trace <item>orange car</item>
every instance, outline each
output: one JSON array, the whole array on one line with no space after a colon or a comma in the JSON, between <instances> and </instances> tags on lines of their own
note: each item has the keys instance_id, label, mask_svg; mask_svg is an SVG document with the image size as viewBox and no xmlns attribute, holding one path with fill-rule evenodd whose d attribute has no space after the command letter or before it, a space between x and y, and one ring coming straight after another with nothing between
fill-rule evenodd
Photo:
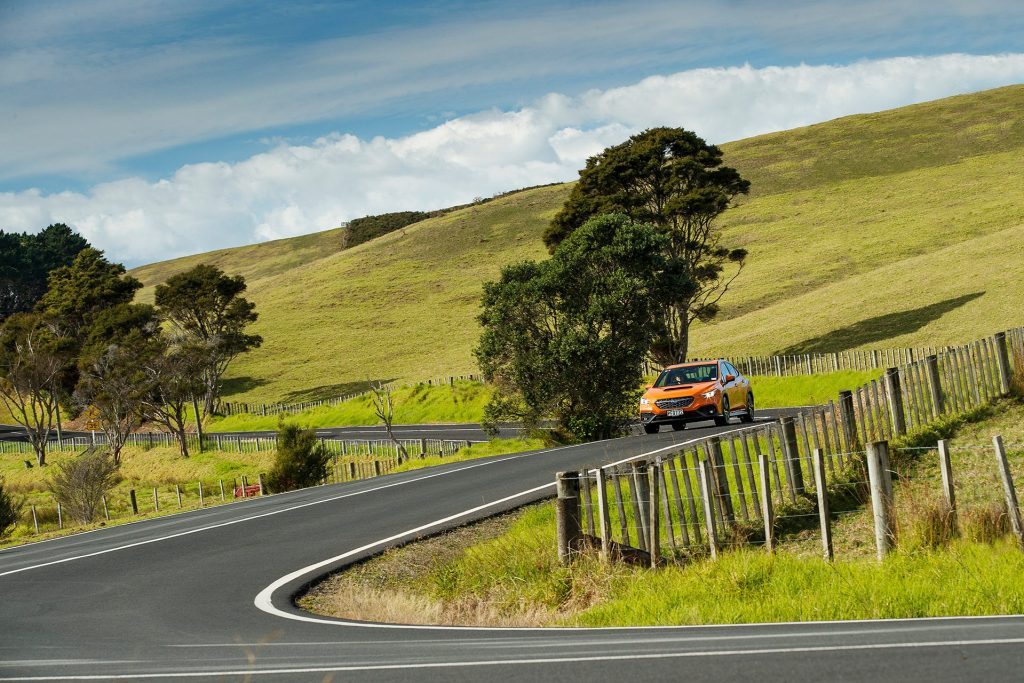
<instances>
[{"instance_id":1,"label":"orange car","mask_svg":"<svg viewBox=\"0 0 1024 683\"><path fill-rule=\"evenodd\" d=\"M754 395L748 379L742 375L727 361L720 359L711 361L693 362L670 366L663 370L653 385L649 386L640 401L640 419L647 434L657 433L663 424L669 424L676 430L683 430L688 422L714 420L717 425L727 425L731 416L738 416L742 422L754 422Z\"/></svg>"}]
</instances>

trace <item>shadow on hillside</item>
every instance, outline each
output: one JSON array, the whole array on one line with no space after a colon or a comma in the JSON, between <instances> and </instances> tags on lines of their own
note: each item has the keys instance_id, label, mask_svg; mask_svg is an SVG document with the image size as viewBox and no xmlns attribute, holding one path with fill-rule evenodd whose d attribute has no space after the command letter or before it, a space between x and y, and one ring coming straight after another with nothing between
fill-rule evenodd
<instances>
[{"instance_id":1,"label":"shadow on hillside","mask_svg":"<svg viewBox=\"0 0 1024 683\"><path fill-rule=\"evenodd\" d=\"M827 353L839 352L914 332L954 310L984 295L985 291L981 291L949 299L922 307L869 318L820 336L797 343L778 352L783 354Z\"/></svg>"},{"instance_id":2,"label":"shadow on hillside","mask_svg":"<svg viewBox=\"0 0 1024 683\"><path fill-rule=\"evenodd\" d=\"M231 396L250 391L266 384L267 380L260 378L255 378L247 376L235 377L222 380L221 395L225 398L230 398Z\"/></svg>"},{"instance_id":3,"label":"shadow on hillside","mask_svg":"<svg viewBox=\"0 0 1024 683\"><path fill-rule=\"evenodd\" d=\"M372 379L361 381L332 384L287 393L282 401L286 403L297 403L335 398L341 396L362 392L368 389L370 384L382 383L387 384L394 381L394 378L390 379L384 378L380 379Z\"/></svg>"}]
</instances>

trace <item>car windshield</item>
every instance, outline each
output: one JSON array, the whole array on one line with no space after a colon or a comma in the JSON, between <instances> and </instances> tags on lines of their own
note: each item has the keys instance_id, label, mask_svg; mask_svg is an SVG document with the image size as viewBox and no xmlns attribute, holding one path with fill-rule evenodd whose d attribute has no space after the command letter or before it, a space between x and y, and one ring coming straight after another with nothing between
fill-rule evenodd
<instances>
[{"instance_id":1,"label":"car windshield","mask_svg":"<svg viewBox=\"0 0 1024 683\"><path fill-rule=\"evenodd\" d=\"M718 363L680 367L663 371L654 384L655 387L661 387L715 381L718 377Z\"/></svg>"}]
</instances>

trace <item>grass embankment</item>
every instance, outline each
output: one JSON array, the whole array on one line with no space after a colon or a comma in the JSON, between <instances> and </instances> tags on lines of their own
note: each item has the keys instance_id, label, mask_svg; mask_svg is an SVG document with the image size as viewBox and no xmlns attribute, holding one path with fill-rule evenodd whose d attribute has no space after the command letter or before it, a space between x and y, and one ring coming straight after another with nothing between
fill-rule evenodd
<instances>
[{"instance_id":1,"label":"grass embankment","mask_svg":"<svg viewBox=\"0 0 1024 683\"><path fill-rule=\"evenodd\" d=\"M933 450L906 450L895 459L902 476L895 488L898 547L882 564L875 561L870 514L861 509L834 520L836 560L832 565L821 560L817 534L797 531L782 536L779 552L771 557L755 546L725 551L717 561L697 560L654 571L601 563L595 556L584 557L569 569L557 563L553 506L546 502L486 523L392 551L327 580L302 601L307 609L348 618L460 624L623 626L913 617L1020 613L1024 608L1024 592L1021 581L1024 555L1008 536L1005 517L999 517L1000 490L990 438L999 433L1007 441L1012 470L1018 482L1024 481L1024 405L1008 401L974 415L985 419L975 424L961 424L951 443L960 517L959 534L935 531L951 528L939 504L937 460Z\"/></svg>"},{"instance_id":2,"label":"grass embankment","mask_svg":"<svg viewBox=\"0 0 1024 683\"><path fill-rule=\"evenodd\" d=\"M1024 215L1015 181L1024 171L1024 126L1018 114L1024 103L1024 86L1014 86L723 144L726 160L752 181L752 195L722 217L724 243L749 249L749 265L722 302L718 322L694 328L694 354L736 355L960 343L1024 321L1016 302L1024 269ZM132 271L147 285L140 298L151 298L154 284L205 260L246 276L261 318L253 329L265 338L263 347L237 360L228 373L230 398L243 401L288 402L340 395L371 380L404 380L476 372L471 351L480 335L476 319L482 282L496 278L502 266L525 259L546 258L540 235L569 192L569 184L526 191L424 221L343 252L338 230L149 265Z\"/></svg>"}]
</instances>

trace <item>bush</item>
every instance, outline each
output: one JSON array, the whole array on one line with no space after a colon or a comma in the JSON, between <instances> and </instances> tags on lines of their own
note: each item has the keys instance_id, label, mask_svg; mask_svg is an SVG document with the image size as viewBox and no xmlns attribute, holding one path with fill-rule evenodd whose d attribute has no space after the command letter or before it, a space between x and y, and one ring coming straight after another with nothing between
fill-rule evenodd
<instances>
[{"instance_id":1,"label":"bush","mask_svg":"<svg viewBox=\"0 0 1024 683\"><path fill-rule=\"evenodd\" d=\"M83 524L91 522L94 518L104 495L118 483L118 466L108 451L89 449L76 458L60 463L48 484L48 488L67 514L76 521Z\"/></svg>"},{"instance_id":2,"label":"bush","mask_svg":"<svg viewBox=\"0 0 1024 683\"><path fill-rule=\"evenodd\" d=\"M317 438L314 430L301 428L293 423L280 427L277 437L277 450L274 465L268 476L267 485L272 492L281 492L320 484L327 477L330 455Z\"/></svg>"},{"instance_id":3,"label":"bush","mask_svg":"<svg viewBox=\"0 0 1024 683\"><path fill-rule=\"evenodd\" d=\"M2 538L10 532L17 523L23 504L23 499L17 499L6 489L4 480L0 477L0 538Z\"/></svg>"}]
</instances>

